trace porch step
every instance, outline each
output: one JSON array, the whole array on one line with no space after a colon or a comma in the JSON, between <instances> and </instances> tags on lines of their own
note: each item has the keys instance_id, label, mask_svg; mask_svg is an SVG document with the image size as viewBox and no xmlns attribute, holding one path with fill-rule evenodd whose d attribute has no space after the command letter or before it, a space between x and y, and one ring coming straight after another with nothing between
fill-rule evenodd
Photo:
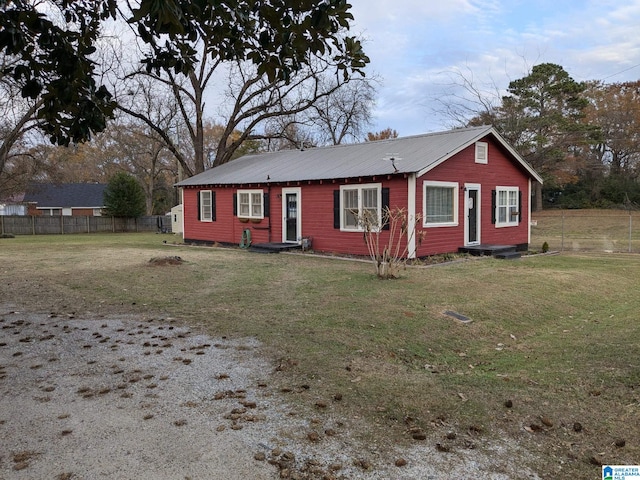
<instances>
[{"instance_id":1,"label":"porch step","mask_svg":"<svg viewBox=\"0 0 640 480\"><path fill-rule=\"evenodd\" d=\"M286 251L296 249L301 249L301 245L294 243L262 243L251 245L248 250L255 253L278 253L282 251Z\"/></svg>"}]
</instances>

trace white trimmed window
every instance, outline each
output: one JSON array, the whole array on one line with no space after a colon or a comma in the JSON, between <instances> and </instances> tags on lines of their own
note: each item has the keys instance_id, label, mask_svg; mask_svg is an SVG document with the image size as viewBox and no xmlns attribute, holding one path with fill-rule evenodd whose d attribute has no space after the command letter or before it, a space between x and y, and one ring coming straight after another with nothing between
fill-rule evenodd
<instances>
[{"instance_id":1,"label":"white trimmed window","mask_svg":"<svg viewBox=\"0 0 640 480\"><path fill-rule=\"evenodd\" d=\"M263 199L263 190L238 190L237 195L237 207L238 217L245 218L260 219L264 218Z\"/></svg>"},{"instance_id":2,"label":"white trimmed window","mask_svg":"<svg viewBox=\"0 0 640 480\"><path fill-rule=\"evenodd\" d=\"M340 186L340 192L341 204L340 208L341 214L341 222L340 226L341 230L358 231L362 231L361 218L370 218L375 223L380 225L381 220L382 189L380 184L367 184L355 186Z\"/></svg>"},{"instance_id":3,"label":"white trimmed window","mask_svg":"<svg viewBox=\"0 0 640 480\"><path fill-rule=\"evenodd\" d=\"M515 226L519 225L519 219L520 215L519 208L519 187L504 187L498 186L496 189L496 210L495 214L496 222L496 227Z\"/></svg>"},{"instance_id":4,"label":"white trimmed window","mask_svg":"<svg viewBox=\"0 0 640 480\"><path fill-rule=\"evenodd\" d=\"M458 226L458 183L452 182L430 181L425 181L423 189L423 222L425 227Z\"/></svg>"},{"instance_id":5,"label":"white trimmed window","mask_svg":"<svg viewBox=\"0 0 640 480\"><path fill-rule=\"evenodd\" d=\"M213 221L212 195L212 191L208 190L206 191L200 191L200 221L207 222Z\"/></svg>"},{"instance_id":6,"label":"white trimmed window","mask_svg":"<svg viewBox=\"0 0 640 480\"><path fill-rule=\"evenodd\" d=\"M475 163L484 164L488 163L488 142L475 142Z\"/></svg>"}]
</instances>

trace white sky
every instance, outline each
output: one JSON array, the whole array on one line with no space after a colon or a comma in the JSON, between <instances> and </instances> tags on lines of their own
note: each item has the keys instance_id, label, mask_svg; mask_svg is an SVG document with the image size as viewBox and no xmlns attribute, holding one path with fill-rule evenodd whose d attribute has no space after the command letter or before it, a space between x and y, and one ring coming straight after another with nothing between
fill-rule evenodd
<instances>
[{"instance_id":1,"label":"white sky","mask_svg":"<svg viewBox=\"0 0 640 480\"><path fill-rule=\"evenodd\" d=\"M478 87L489 92L506 89L510 81L526 76L534 65L547 62L559 64L577 81L598 80L617 82L640 79L640 0L350 0L355 21L350 31L365 38L365 51L372 60L368 70L383 78L375 113L375 124L368 130L378 131L388 127L395 129L403 136L448 129L452 120L438 113L438 101L452 92L452 81L461 73Z\"/></svg>"}]
</instances>

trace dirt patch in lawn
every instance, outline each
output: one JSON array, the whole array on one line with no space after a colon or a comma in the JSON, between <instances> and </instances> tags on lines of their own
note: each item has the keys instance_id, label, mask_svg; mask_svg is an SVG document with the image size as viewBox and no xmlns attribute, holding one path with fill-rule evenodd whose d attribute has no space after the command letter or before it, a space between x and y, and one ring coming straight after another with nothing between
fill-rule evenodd
<instances>
[{"instance_id":1,"label":"dirt patch in lawn","mask_svg":"<svg viewBox=\"0 0 640 480\"><path fill-rule=\"evenodd\" d=\"M164 257L154 257L149 260L149 264L153 266L181 265L183 264L183 259L178 256L166 256Z\"/></svg>"}]
</instances>

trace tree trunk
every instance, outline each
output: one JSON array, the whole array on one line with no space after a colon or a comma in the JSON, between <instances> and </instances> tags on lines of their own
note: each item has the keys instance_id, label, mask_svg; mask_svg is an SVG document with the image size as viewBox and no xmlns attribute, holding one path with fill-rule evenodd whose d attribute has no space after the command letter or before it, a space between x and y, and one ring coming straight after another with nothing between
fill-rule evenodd
<instances>
[{"instance_id":1,"label":"tree trunk","mask_svg":"<svg viewBox=\"0 0 640 480\"><path fill-rule=\"evenodd\" d=\"M543 210L542 191L542 184L536 181L535 184L535 192L534 194L535 202L533 206L532 210L538 212Z\"/></svg>"}]
</instances>

